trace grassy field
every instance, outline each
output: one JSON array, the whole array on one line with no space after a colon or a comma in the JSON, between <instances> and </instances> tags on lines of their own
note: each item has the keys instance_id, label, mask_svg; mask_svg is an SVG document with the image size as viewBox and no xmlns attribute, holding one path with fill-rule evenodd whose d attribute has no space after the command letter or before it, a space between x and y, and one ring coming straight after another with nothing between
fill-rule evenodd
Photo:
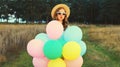
<instances>
[{"instance_id":1,"label":"grassy field","mask_svg":"<svg viewBox=\"0 0 120 67\"><path fill-rule=\"evenodd\" d=\"M87 46L87 51L85 55L83 56L84 62L82 67L120 67L120 48L120 26L116 26L110 25L106 26L100 25L87 25L77 24L77 26L80 26L82 30L84 35L83 36L83 41L85 41ZM12 25L2 25L4 24L0 25L0 67L33 67L32 62L32 57L30 57L26 51L26 46L28 42L29 41L35 37L35 35L36 35L41 32L45 32L45 27L46 25ZM75 23L74 25L76 25Z\"/></svg>"}]
</instances>

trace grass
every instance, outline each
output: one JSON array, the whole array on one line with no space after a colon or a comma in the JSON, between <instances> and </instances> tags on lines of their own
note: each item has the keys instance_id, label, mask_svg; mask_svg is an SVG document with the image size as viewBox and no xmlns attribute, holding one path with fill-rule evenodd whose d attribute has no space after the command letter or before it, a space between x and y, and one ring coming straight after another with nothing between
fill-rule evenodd
<instances>
[{"instance_id":1,"label":"grass","mask_svg":"<svg viewBox=\"0 0 120 67\"><path fill-rule=\"evenodd\" d=\"M95 28L91 28L89 31L89 35L92 41L96 41L102 44L100 44L100 45L105 48L108 50L106 51L108 51L112 53L114 53L112 54L118 56L118 57L114 57L114 59L118 60L119 57L120 60L120 44L119 46L120 42L120 27L115 26L117 27L113 26L115 27L111 26L109 27L100 27L102 28L97 27L94 29Z\"/></svg>"},{"instance_id":2,"label":"grass","mask_svg":"<svg viewBox=\"0 0 120 67\"><path fill-rule=\"evenodd\" d=\"M100 27L92 26L92 28L91 26L87 32L88 36L88 38L86 38L90 40L87 40L87 42L88 51L85 56L85 60L84 58L85 63L84 63L83 67L90 67L88 66L93 67L120 67L120 63L119 65L120 60L119 59L120 57L119 52L120 54L118 47L120 47L119 43L120 43L118 40L119 37L120 39L120 33L119 35L120 31L120 27L118 26L114 26ZM114 48L114 49L111 48L115 47ZM89 58L89 62L88 60ZM113 35L115 36L112 36Z\"/></svg>"},{"instance_id":3,"label":"grass","mask_svg":"<svg viewBox=\"0 0 120 67\"><path fill-rule=\"evenodd\" d=\"M14 60L13 59L11 63L10 61L2 65L4 66L1 67L33 67L32 62L32 57L30 57L26 51L22 51L19 56L20 57Z\"/></svg>"},{"instance_id":4,"label":"grass","mask_svg":"<svg viewBox=\"0 0 120 67\"><path fill-rule=\"evenodd\" d=\"M119 40L120 38L120 27L118 26L105 26L87 25L79 25L81 28L83 32L83 42L84 40L87 46L87 51L85 55L83 57L84 62L82 67L120 67L120 63L119 65L120 59L119 61L120 57L120 44ZM0 25L0 43L3 44L1 48L3 47L4 50L1 55L5 56L6 58L5 62L2 62L0 66L1 67L33 67L32 62L32 57L28 55L28 53L26 51L26 46L29 40L33 39L35 35L41 32L45 32L45 25ZM10 42L10 46L8 47L9 44L6 42ZM22 44L22 45L20 48L21 43ZM8 49L10 50L12 51L8 51ZM2 35L1 33L2 31ZM22 43L20 42L24 42ZM5 30L7 31L4 31ZM18 45L15 45L16 44ZM7 46L4 46L5 45ZM4 49L5 48L7 49ZM21 49L18 49L19 48ZM12 59L9 59L10 58Z\"/></svg>"},{"instance_id":5,"label":"grass","mask_svg":"<svg viewBox=\"0 0 120 67\"><path fill-rule=\"evenodd\" d=\"M38 25L40 24L36 25L17 25L11 24L9 25L5 24L1 24L0 27L0 62L5 62L10 60L14 58L15 57L20 56L18 55L20 51L21 50L26 49L26 46L29 41L35 37L35 35L36 35L41 32L44 32L45 26L46 25ZM13 56L10 55L12 54Z\"/></svg>"}]
</instances>

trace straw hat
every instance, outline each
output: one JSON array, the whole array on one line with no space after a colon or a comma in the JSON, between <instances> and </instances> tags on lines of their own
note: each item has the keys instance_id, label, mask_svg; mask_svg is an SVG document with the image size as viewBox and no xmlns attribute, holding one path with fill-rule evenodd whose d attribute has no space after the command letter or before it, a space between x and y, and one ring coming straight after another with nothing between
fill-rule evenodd
<instances>
[{"instance_id":1,"label":"straw hat","mask_svg":"<svg viewBox=\"0 0 120 67\"><path fill-rule=\"evenodd\" d=\"M66 15L67 19L68 18L70 14L70 10L68 6L64 4L59 4L54 7L53 8L51 12L51 17L54 18L55 13L58 8L63 7L65 9L67 17Z\"/></svg>"}]
</instances>

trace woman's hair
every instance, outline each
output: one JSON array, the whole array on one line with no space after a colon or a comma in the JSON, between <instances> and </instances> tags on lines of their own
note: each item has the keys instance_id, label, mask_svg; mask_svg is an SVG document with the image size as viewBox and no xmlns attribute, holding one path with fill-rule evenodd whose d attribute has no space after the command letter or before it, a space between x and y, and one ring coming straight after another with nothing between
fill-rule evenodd
<instances>
[{"instance_id":1,"label":"woman's hair","mask_svg":"<svg viewBox=\"0 0 120 67\"><path fill-rule=\"evenodd\" d=\"M69 21L68 23L68 19L65 14L65 18L63 20L62 24L64 28L64 30L68 27ZM57 20L57 12L61 9L62 9L66 10L62 7L58 8L55 12L56 12L54 16L55 17L54 20Z\"/></svg>"}]
</instances>

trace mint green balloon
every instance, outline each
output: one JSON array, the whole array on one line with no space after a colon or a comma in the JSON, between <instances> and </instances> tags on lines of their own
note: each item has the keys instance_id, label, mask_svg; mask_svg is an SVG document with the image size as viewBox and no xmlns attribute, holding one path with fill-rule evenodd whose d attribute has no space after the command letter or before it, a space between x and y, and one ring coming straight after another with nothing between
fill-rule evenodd
<instances>
[{"instance_id":1,"label":"mint green balloon","mask_svg":"<svg viewBox=\"0 0 120 67\"><path fill-rule=\"evenodd\" d=\"M86 52L87 49L86 44L84 41L79 41L81 42L77 42L80 44L81 48L81 54L79 55L83 56Z\"/></svg>"},{"instance_id":2,"label":"mint green balloon","mask_svg":"<svg viewBox=\"0 0 120 67\"><path fill-rule=\"evenodd\" d=\"M66 41L63 39L61 38L57 40L61 43L62 47L65 45Z\"/></svg>"},{"instance_id":3,"label":"mint green balloon","mask_svg":"<svg viewBox=\"0 0 120 67\"><path fill-rule=\"evenodd\" d=\"M36 35L35 38L36 39L41 39L44 43L50 39L48 38L47 34L43 33L40 33Z\"/></svg>"},{"instance_id":4,"label":"mint green balloon","mask_svg":"<svg viewBox=\"0 0 120 67\"><path fill-rule=\"evenodd\" d=\"M60 45L64 46L67 41L66 42L63 35L57 40L62 44Z\"/></svg>"},{"instance_id":5,"label":"mint green balloon","mask_svg":"<svg viewBox=\"0 0 120 67\"><path fill-rule=\"evenodd\" d=\"M43 48L43 52L46 57L51 60L53 59L60 58L62 55L62 46L59 41L55 40L48 40L45 44Z\"/></svg>"},{"instance_id":6,"label":"mint green balloon","mask_svg":"<svg viewBox=\"0 0 120 67\"><path fill-rule=\"evenodd\" d=\"M65 30L64 35L64 39L67 41L75 41L79 42L82 38L83 34L81 28L77 26L70 26Z\"/></svg>"}]
</instances>

